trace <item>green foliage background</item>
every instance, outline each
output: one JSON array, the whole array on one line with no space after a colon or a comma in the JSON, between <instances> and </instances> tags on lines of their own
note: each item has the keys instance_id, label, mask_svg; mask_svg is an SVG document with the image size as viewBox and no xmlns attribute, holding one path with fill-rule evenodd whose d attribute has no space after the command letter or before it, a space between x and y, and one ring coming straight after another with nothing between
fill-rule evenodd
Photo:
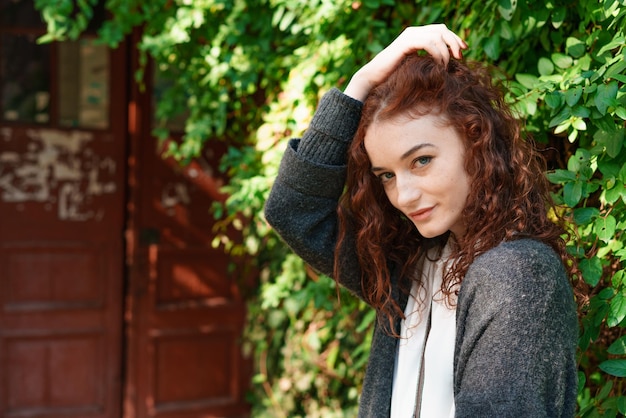
<instances>
[{"instance_id":1,"label":"green foliage background","mask_svg":"<svg viewBox=\"0 0 626 418\"><path fill-rule=\"evenodd\" d=\"M584 291L581 310L579 417L626 415L626 276L623 263L626 258L626 149L624 142L626 111L626 0L413 0L149 0L106 0L110 18L99 30L98 38L114 47L136 26L144 29L139 46L144 62L150 57L172 85L159 103L157 114L162 123L186 110L189 114L184 140L169 151L183 162L193 159L206 142L226 138L232 143L221 167L231 178L226 205L215 207L215 217L244 231L245 243L229 243L229 252L251 254L258 263L259 283L250 300L246 347L254 357L257 369L250 396L256 417L304 416L323 417L355 416L359 388L367 359L373 312L341 290L339 299L333 281L316 275L285 247L264 222L262 210L287 138L300 134L307 125L320 95L333 86L344 86L350 75L409 25L443 22L462 36L470 46L467 57L498 65L509 86L508 98L537 141L544 146L551 168L548 177L555 185L555 193L577 234L568 247L578 257L581 273L575 283ZM97 0L35 0L49 26L43 42L78 37L85 30ZM165 128L157 128L155 134L163 138L169 134Z\"/></svg>"}]
</instances>

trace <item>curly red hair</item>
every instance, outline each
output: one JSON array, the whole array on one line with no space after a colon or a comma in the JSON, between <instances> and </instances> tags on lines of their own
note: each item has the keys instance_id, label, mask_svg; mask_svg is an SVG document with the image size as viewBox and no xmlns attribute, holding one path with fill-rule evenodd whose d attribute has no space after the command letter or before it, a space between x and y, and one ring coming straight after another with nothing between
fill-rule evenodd
<instances>
[{"instance_id":1,"label":"curly red hair","mask_svg":"<svg viewBox=\"0 0 626 418\"><path fill-rule=\"evenodd\" d=\"M372 90L365 101L360 124L348 153L347 191L343 196L338 210L339 220L338 252L349 233L355 233L357 254L362 271L362 289L366 301L386 315L391 326L396 317L405 317L392 293L390 268L400 268L401 291L408 292L414 279L417 261L428 248L446 241L447 236L431 239L423 238L411 222L389 202L380 181L371 173L371 166L364 144L365 133L372 124L401 115L409 115L416 118L431 113L441 114L465 141L465 169L470 179L470 192L462 215L466 221L467 230L464 236L455 237L457 242L442 284L442 292L449 297L460 283L476 257L504 241L526 237L541 241L552 247L564 260L568 259L563 238L564 228L548 216L553 205L548 182L545 176L545 161L528 139L523 138L520 123L512 114L503 97L502 91L493 84L491 75L483 65L452 60L445 66L434 61L432 57L414 54L406 57L386 81ZM335 277L339 277L340 263L335 261Z\"/></svg>"}]
</instances>

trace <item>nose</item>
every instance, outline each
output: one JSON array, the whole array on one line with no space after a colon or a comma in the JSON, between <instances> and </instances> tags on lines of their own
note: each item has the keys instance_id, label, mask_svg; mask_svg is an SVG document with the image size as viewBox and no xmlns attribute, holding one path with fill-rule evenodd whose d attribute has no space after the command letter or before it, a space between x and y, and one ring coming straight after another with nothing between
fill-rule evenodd
<instances>
[{"instance_id":1,"label":"nose","mask_svg":"<svg viewBox=\"0 0 626 418\"><path fill-rule=\"evenodd\" d=\"M396 201L395 206L399 209L414 209L416 203L422 195L421 188L418 181L416 181L415 176L405 175L396 175Z\"/></svg>"}]
</instances>

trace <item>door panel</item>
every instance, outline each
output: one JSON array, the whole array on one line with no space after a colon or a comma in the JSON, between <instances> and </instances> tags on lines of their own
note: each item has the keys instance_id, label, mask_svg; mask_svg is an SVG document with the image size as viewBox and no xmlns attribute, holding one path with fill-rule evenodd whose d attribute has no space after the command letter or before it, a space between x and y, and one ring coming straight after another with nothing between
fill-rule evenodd
<instances>
[{"instance_id":1,"label":"door panel","mask_svg":"<svg viewBox=\"0 0 626 418\"><path fill-rule=\"evenodd\" d=\"M89 196L89 182L84 160L74 154L72 159L50 159L50 165L29 164L28 149L38 142L27 136L21 143L27 150L2 148L0 155L18 155L15 166L3 166L0 178L5 180L0 208L0 366L0 415L8 417L118 417L120 409L121 338L123 281L122 211L124 199L123 174L116 171L109 179L116 187L111 193ZM114 147L123 148L123 137L118 144L110 144L113 149L100 149L98 153L118 162L123 169L123 160ZM63 167L66 163L78 174L75 178L63 177ZM72 133L54 132L55 141L64 137L72 147ZM17 177L22 169L31 167L38 177ZM20 138L18 129L14 128L12 138ZM40 201L33 197L42 194L45 189L45 198ZM94 133L93 142L105 141Z\"/></svg>"},{"instance_id":2,"label":"door panel","mask_svg":"<svg viewBox=\"0 0 626 418\"><path fill-rule=\"evenodd\" d=\"M128 342L127 363L128 377L124 405L126 418L244 417L250 413L244 398L250 375L250 361L243 356L240 342L245 316L245 306L238 289L242 268L220 248L213 248L215 223L210 212L212 204L225 198L218 190L225 180L216 173L219 159L225 149L225 144L217 140L211 141L201 156L185 167L164 156L168 144L159 144L151 134L150 108L152 101L149 94L135 90L131 106L131 157L131 194L129 228L129 294L126 313Z\"/></svg>"},{"instance_id":3,"label":"door panel","mask_svg":"<svg viewBox=\"0 0 626 418\"><path fill-rule=\"evenodd\" d=\"M57 103L62 102L53 92L58 92L56 81L52 77L49 92L38 92L49 117L38 119L40 126L12 118L16 111L7 109L0 119L0 417L119 418L121 414L121 396L124 254L124 216L126 197L126 115L122 106L111 107L103 119L78 106L79 116L74 129L59 124ZM88 77L79 77L73 92L84 99L81 87L97 85L88 100L98 103L103 94L111 102L126 103L126 51L124 46L114 51L91 47L88 42L80 42L76 59L59 63L54 59L46 65L78 66L78 73L90 72ZM99 120L103 129L88 129L80 125L87 120ZM94 58L93 54L99 56L97 74L87 62ZM51 56L58 57L59 43L51 48Z\"/></svg>"},{"instance_id":4,"label":"door panel","mask_svg":"<svg viewBox=\"0 0 626 418\"><path fill-rule=\"evenodd\" d=\"M99 246L94 246L88 243L66 243L62 246L45 247L40 244L23 247L5 247L3 253L6 276L0 298L6 311L34 312L66 310L86 308L98 309L104 306L102 286L106 279L106 261L102 256L107 253Z\"/></svg>"},{"instance_id":5,"label":"door panel","mask_svg":"<svg viewBox=\"0 0 626 418\"><path fill-rule=\"evenodd\" d=\"M126 410L126 417L228 417L245 416L249 409L244 400L246 381L249 374L249 362L243 358L240 342L244 321L245 309L237 288L239 269L232 270L232 262L221 248L215 249L211 246L213 234L209 211L213 198L204 188L195 186L183 172L192 168L181 169L164 160L156 151L153 160L143 176L142 199L136 219L138 235L144 232L144 240L139 239L131 269L131 311L126 314L131 320L129 327L129 389L127 399L132 406Z\"/></svg>"},{"instance_id":6,"label":"door panel","mask_svg":"<svg viewBox=\"0 0 626 418\"><path fill-rule=\"evenodd\" d=\"M7 387L7 410L4 416L31 416L55 414L61 416L86 416L101 415L105 401L103 388L102 351L103 342L99 330L82 330L71 334L66 331L34 333L17 333L7 336L4 343L7 361L4 368L7 380L11 382ZM29 373L28 370L38 369L38 373Z\"/></svg>"},{"instance_id":7,"label":"door panel","mask_svg":"<svg viewBox=\"0 0 626 418\"><path fill-rule=\"evenodd\" d=\"M155 285L155 308L161 311L181 311L194 306L216 306L222 304L228 304L235 296L231 284L226 275L228 267L228 261L221 250L213 251L209 249L161 249L158 254L156 267L157 271Z\"/></svg>"}]
</instances>

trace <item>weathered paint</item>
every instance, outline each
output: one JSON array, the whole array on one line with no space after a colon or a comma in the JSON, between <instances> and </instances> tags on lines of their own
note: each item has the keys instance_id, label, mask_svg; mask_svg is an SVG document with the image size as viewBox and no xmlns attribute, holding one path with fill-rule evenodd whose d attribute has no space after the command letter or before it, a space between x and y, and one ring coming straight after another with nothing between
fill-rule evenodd
<instances>
[{"instance_id":1,"label":"weathered paint","mask_svg":"<svg viewBox=\"0 0 626 418\"><path fill-rule=\"evenodd\" d=\"M48 129L31 129L26 131L28 143L23 152L12 150L0 150L0 201L15 204L22 207L24 203L33 202L42 204L44 209L49 211L54 204L57 208L57 215L60 220L74 221L101 220L104 214L103 209L95 207L91 203L91 197L114 193L119 189L114 180L117 169L116 163L111 157L98 155L90 146L94 140L94 133L79 131L64 131ZM0 136L6 144L14 141L11 128L1 128Z\"/></svg>"},{"instance_id":2,"label":"weathered paint","mask_svg":"<svg viewBox=\"0 0 626 418\"><path fill-rule=\"evenodd\" d=\"M189 205L191 201L187 184L182 182L167 182L164 186L161 192L161 205L169 215L173 216L175 213L175 207L179 205L185 206Z\"/></svg>"}]
</instances>

